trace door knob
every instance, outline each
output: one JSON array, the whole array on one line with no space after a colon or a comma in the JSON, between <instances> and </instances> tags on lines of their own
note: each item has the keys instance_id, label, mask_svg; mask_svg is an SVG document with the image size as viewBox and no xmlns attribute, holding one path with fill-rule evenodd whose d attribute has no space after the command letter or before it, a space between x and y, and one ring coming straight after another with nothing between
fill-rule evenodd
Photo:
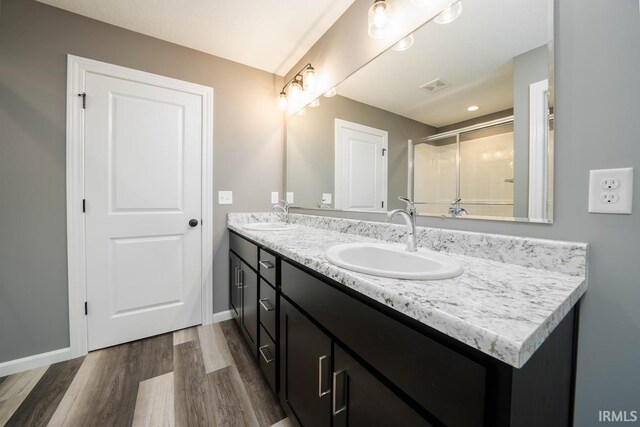
<instances>
[{"instance_id":1,"label":"door knob","mask_svg":"<svg viewBox=\"0 0 640 427\"><path fill-rule=\"evenodd\" d=\"M198 224L198 220L196 219L191 219L188 224L192 227L196 227Z\"/></svg>"}]
</instances>

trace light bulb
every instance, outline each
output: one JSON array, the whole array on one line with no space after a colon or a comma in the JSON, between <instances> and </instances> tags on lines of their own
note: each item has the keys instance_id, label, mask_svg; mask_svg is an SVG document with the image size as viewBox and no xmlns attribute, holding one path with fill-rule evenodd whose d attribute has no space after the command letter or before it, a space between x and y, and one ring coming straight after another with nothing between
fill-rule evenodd
<instances>
[{"instance_id":1,"label":"light bulb","mask_svg":"<svg viewBox=\"0 0 640 427\"><path fill-rule=\"evenodd\" d=\"M324 96L329 98L335 96L337 92L335 86L324 93Z\"/></svg>"},{"instance_id":2,"label":"light bulb","mask_svg":"<svg viewBox=\"0 0 640 427\"><path fill-rule=\"evenodd\" d=\"M287 107L287 94L283 91L281 91L279 97L278 104L281 111L285 111Z\"/></svg>"},{"instance_id":3,"label":"light bulb","mask_svg":"<svg viewBox=\"0 0 640 427\"><path fill-rule=\"evenodd\" d=\"M305 91L313 88L315 84L316 78L315 71L313 67L312 66L308 66L306 70L303 73L303 88Z\"/></svg>"},{"instance_id":4,"label":"light bulb","mask_svg":"<svg viewBox=\"0 0 640 427\"><path fill-rule=\"evenodd\" d=\"M404 51L410 48L414 43L414 35L412 34L402 39L392 47L393 50L398 51Z\"/></svg>"},{"instance_id":5,"label":"light bulb","mask_svg":"<svg viewBox=\"0 0 640 427\"><path fill-rule=\"evenodd\" d=\"M289 96L291 100L291 102L295 105L298 101L300 97L302 91L302 87L298 78L296 77L289 87Z\"/></svg>"},{"instance_id":6,"label":"light bulb","mask_svg":"<svg viewBox=\"0 0 640 427\"><path fill-rule=\"evenodd\" d=\"M368 13L368 32L369 36L376 39L383 38L385 35L385 27L387 23L389 15L389 6L385 0L375 0Z\"/></svg>"},{"instance_id":7,"label":"light bulb","mask_svg":"<svg viewBox=\"0 0 640 427\"><path fill-rule=\"evenodd\" d=\"M438 24L447 24L452 22L460 16L462 12L462 0L455 0L449 7L435 17L433 21Z\"/></svg>"},{"instance_id":8,"label":"light bulb","mask_svg":"<svg viewBox=\"0 0 640 427\"><path fill-rule=\"evenodd\" d=\"M319 98L315 98L309 105L310 107L315 108L320 106L320 100Z\"/></svg>"}]
</instances>

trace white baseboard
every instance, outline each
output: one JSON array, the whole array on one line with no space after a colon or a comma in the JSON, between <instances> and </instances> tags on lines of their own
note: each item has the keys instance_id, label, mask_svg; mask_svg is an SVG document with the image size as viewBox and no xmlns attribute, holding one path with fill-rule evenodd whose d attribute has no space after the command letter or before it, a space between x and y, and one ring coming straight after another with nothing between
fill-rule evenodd
<instances>
[{"instance_id":1,"label":"white baseboard","mask_svg":"<svg viewBox=\"0 0 640 427\"><path fill-rule=\"evenodd\" d=\"M231 310L227 310L227 311L218 312L213 314L213 323L216 323L228 320L233 318Z\"/></svg>"},{"instance_id":2,"label":"white baseboard","mask_svg":"<svg viewBox=\"0 0 640 427\"><path fill-rule=\"evenodd\" d=\"M69 360L71 352L70 348L65 348L61 349L48 352L34 355L23 358L0 363L0 377L2 377L24 371L55 363L62 361Z\"/></svg>"}]
</instances>

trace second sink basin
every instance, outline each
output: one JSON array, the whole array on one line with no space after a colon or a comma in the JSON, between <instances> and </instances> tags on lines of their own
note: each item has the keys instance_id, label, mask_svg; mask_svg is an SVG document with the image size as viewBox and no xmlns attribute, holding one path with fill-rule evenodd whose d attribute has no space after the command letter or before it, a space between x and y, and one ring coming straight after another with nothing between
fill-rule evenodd
<instances>
[{"instance_id":1,"label":"second sink basin","mask_svg":"<svg viewBox=\"0 0 640 427\"><path fill-rule=\"evenodd\" d=\"M266 222L262 223L253 223L244 225L243 228L248 230L259 231L282 231L294 229L299 226L296 224L289 224L282 222Z\"/></svg>"},{"instance_id":2,"label":"second sink basin","mask_svg":"<svg viewBox=\"0 0 640 427\"><path fill-rule=\"evenodd\" d=\"M420 249L416 252L408 252L405 245L399 244L352 243L334 246L328 249L325 254L326 259L333 264L351 270L372 275L391 278L422 280L453 278L463 273L462 265L454 259L442 254L424 249Z\"/></svg>"}]
</instances>

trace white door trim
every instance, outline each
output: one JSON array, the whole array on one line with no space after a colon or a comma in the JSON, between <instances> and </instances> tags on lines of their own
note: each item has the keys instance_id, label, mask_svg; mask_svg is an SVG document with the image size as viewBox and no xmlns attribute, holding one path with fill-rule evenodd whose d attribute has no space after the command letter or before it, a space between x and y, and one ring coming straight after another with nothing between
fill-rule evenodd
<instances>
[{"instance_id":1,"label":"white door trim","mask_svg":"<svg viewBox=\"0 0 640 427\"><path fill-rule=\"evenodd\" d=\"M84 92L86 72L90 72L147 84L176 89L202 97L202 133L203 137L202 152L202 251L202 324L213 324L213 230L212 225L213 211L213 89L209 87L71 55L68 55L67 83L66 163L67 201L67 237L70 355L71 359L88 353L88 330L84 307L86 299L85 228L82 204L84 197L84 117L82 105L83 99L77 95ZM86 100L88 105L92 100L89 93Z\"/></svg>"},{"instance_id":2,"label":"white door trim","mask_svg":"<svg viewBox=\"0 0 640 427\"><path fill-rule=\"evenodd\" d=\"M388 132L383 130L337 118L335 119L334 164L334 209L343 209L341 206L341 170L342 164L340 156L340 149L341 133L343 129L351 129L380 136L383 138L384 147L388 152ZM385 208L380 211L386 211L388 207L387 199L388 195L388 154L384 156L383 167L384 180L383 185L383 200Z\"/></svg>"},{"instance_id":3,"label":"white door trim","mask_svg":"<svg viewBox=\"0 0 640 427\"><path fill-rule=\"evenodd\" d=\"M528 215L529 219L542 220L547 220L548 196L548 167L549 131L548 79L529 84L529 188Z\"/></svg>"}]
</instances>

